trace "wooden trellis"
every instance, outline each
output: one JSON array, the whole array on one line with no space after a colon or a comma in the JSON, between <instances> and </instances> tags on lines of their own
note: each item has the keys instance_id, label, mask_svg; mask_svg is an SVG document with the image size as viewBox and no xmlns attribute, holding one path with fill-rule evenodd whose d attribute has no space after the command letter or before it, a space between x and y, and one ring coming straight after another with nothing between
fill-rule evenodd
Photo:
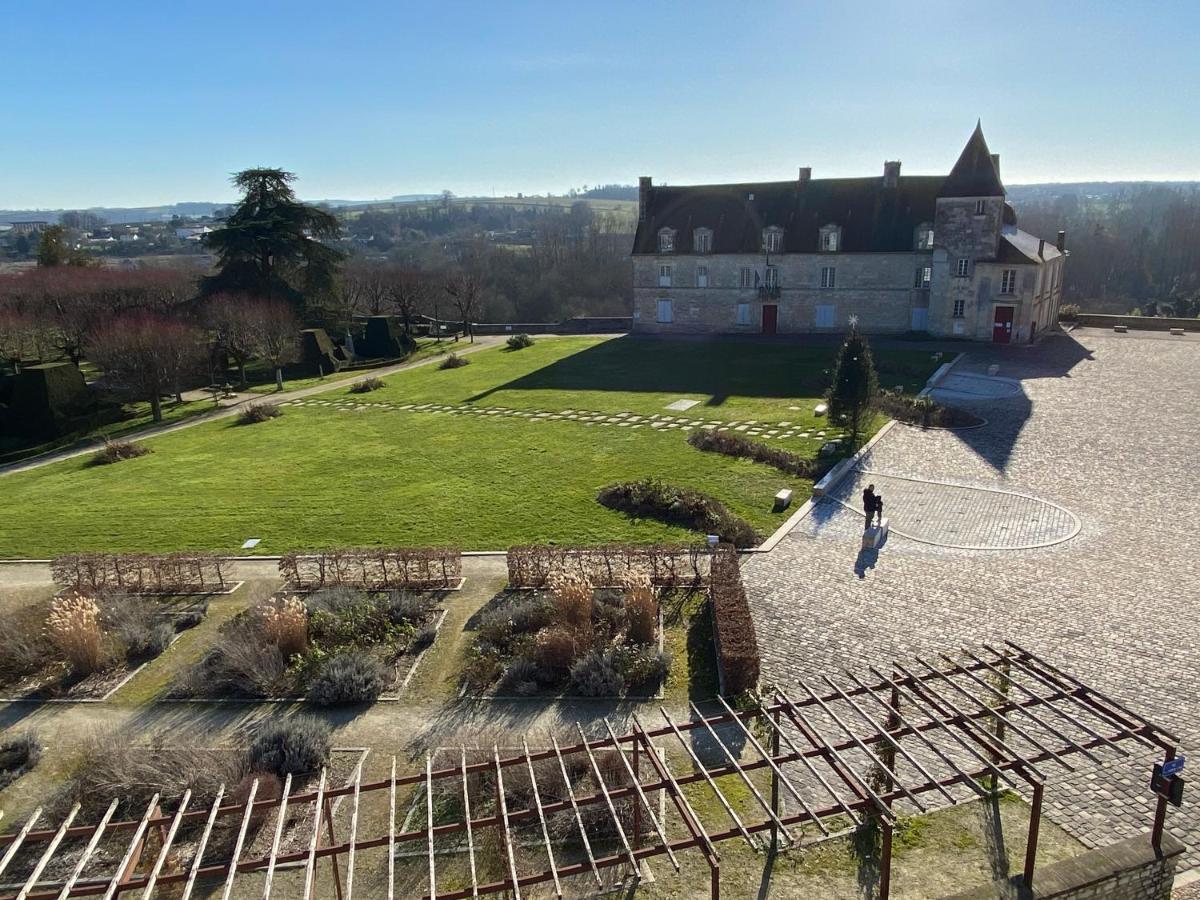
<instances>
[{"instance_id":1,"label":"wooden trellis","mask_svg":"<svg viewBox=\"0 0 1200 900\"><path fill-rule=\"evenodd\" d=\"M835 827L877 827L881 833L879 897L889 895L892 839L897 805L917 812L989 795L1002 785L1024 789L1032 803L1023 878L1032 886L1044 788L1051 765L1069 772L1140 745L1174 756L1177 737L1015 643L1000 649L987 645L934 660L917 657L886 674L875 669L786 686L743 710L719 700L720 712L705 716L693 705L688 721L678 721L660 706L662 724L651 728L633 714L630 731L619 735L606 720L604 735L541 749L503 755L493 746L485 759L470 763L464 747L453 765L435 769L431 757L419 771L399 776L393 757L389 779L364 783L361 764L348 785L332 788L322 770L316 790L293 796L290 776L278 797L256 800L257 781L244 802L229 803L223 786L208 808L193 808L186 793L173 815L163 814L156 794L139 818L112 822L116 799L97 825L75 826L77 806L56 826L43 822L40 808L16 830L0 836L0 896L9 900L63 900L73 897L153 896L157 890L175 884L187 900L200 880L221 886L228 899L239 876L262 873L263 898L271 898L280 867L302 868L305 900L315 895L317 865L329 862L338 900L352 900L362 852L386 847L388 899L396 897L396 854L407 847L427 856L427 897L448 900L506 893L518 898L535 885L549 885L560 898L573 878L602 885L606 869L639 879L644 861L664 855L677 871L680 854L696 849L711 869L711 897L720 896L720 843L741 840L754 849L805 845L806 832L824 838ZM442 892L438 888L437 838L465 837L471 885ZM495 829L504 852L504 878L481 883L476 862L480 833ZM557 853L546 821L561 812L578 830L584 857L575 862ZM522 872L514 830L535 825L546 867ZM423 823L411 829L397 823L398 790L424 789ZM280 841L287 812L309 808L303 850L282 852ZM165 862L182 827L201 829L190 863L166 873ZM729 823L702 823L684 789L712 792ZM249 826L257 814L274 837L267 855L243 860ZM610 853L600 851L607 839L590 835L582 812L591 806L607 816L618 839ZM387 805L387 833L361 834L361 806L373 800ZM83 845L69 877L50 883L44 873L67 845ZM237 829L232 852L215 859L204 858L217 823ZM438 822L433 797L439 786L462 798L462 809L453 821ZM739 814L718 783L732 777L749 791L755 812ZM505 775L530 781L532 802L514 808L505 792ZM483 811L490 799L470 794L471 777L485 773L496 781L495 811ZM564 778L561 798L540 786L535 764L544 761ZM330 803L340 797L350 797L349 834L337 836ZM95 852L104 838L123 847L115 870L97 865ZM568 760L589 772L598 789L579 793L568 776ZM624 777L605 779L598 753L616 754ZM673 769L654 741L682 750L687 770ZM672 836L671 823L650 797L664 793L681 823ZM1160 801L1152 829L1156 846L1161 837L1166 802ZM152 858L144 852L150 832L161 835L161 848ZM617 801L633 804L632 828L618 814ZM752 775L763 770L771 777L769 797ZM701 753L698 742L716 751Z\"/></svg>"}]
</instances>

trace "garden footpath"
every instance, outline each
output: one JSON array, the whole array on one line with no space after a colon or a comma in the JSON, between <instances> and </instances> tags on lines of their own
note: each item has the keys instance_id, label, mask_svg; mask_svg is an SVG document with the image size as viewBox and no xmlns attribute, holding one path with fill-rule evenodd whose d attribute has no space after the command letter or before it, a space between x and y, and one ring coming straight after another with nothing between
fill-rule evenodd
<instances>
[{"instance_id":1,"label":"garden footpath","mask_svg":"<svg viewBox=\"0 0 1200 900\"><path fill-rule=\"evenodd\" d=\"M989 420L985 427L954 432L893 426L874 446L834 499L818 502L771 553L757 555L743 567L763 651L763 679L781 685L831 672L988 642L1015 640L1182 736L1181 753L1194 759L1200 747L1200 620L1194 613L1197 597L1194 542L1179 518L1200 503L1200 487L1187 469L1200 429L1200 342L1156 334L1119 335L1087 329L1047 338L1032 347L972 347L952 372L983 377L994 363L1020 390L982 391L978 380L956 380L953 401ZM1153 806L1148 790L1151 758L1141 755L1071 775L1052 768L1046 812L1092 846L1148 830ZM862 520L857 495L866 480L880 488L895 530L879 551L860 551ZM1169 812L1168 827L1191 849L1182 869L1200 864L1200 805L1186 801L1183 809Z\"/></svg>"},{"instance_id":2,"label":"garden footpath","mask_svg":"<svg viewBox=\"0 0 1200 900\"><path fill-rule=\"evenodd\" d=\"M361 372L349 377L339 378L335 375L311 386L271 394L241 393L237 402L219 404L211 412L194 415L177 422L150 427L121 435L122 441L140 441L189 428L201 424L228 418L239 413L245 402L263 402L282 403L349 386L369 378L380 378L394 373L417 368L440 362L445 357L437 355L410 362L403 362ZM95 453L96 445L56 451L0 467L0 476L37 468L61 461ZM476 338L474 344L462 344L456 351L460 356L500 344L505 339L500 336L481 336Z\"/></svg>"}]
</instances>

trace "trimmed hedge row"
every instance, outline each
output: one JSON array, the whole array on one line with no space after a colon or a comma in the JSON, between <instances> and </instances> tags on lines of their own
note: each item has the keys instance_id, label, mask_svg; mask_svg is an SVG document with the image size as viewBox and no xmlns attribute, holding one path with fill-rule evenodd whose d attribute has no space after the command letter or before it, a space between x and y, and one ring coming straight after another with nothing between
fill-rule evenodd
<instances>
[{"instance_id":1,"label":"trimmed hedge row","mask_svg":"<svg viewBox=\"0 0 1200 900\"><path fill-rule=\"evenodd\" d=\"M623 584L626 577L633 574L647 574L655 586L670 587L700 583L706 574L711 551L704 545L657 545L617 544L580 547L535 544L511 547L507 553L509 585L513 588L545 588L552 575L563 574L582 577L596 587L615 587Z\"/></svg>"},{"instance_id":2,"label":"trimmed hedge row","mask_svg":"<svg viewBox=\"0 0 1200 900\"><path fill-rule=\"evenodd\" d=\"M91 594L114 590L129 593L176 593L204 590L224 589L228 583L225 563L217 554L193 552L162 555L89 553L64 555L56 558L51 562L52 578L61 587Z\"/></svg>"},{"instance_id":3,"label":"trimmed hedge row","mask_svg":"<svg viewBox=\"0 0 1200 900\"><path fill-rule=\"evenodd\" d=\"M636 517L649 517L704 533L718 535L722 542L731 543L740 548L756 546L762 539L749 523L733 514L717 499L692 489L666 484L656 479L647 478L641 481L615 484L602 489L597 496L598 503Z\"/></svg>"},{"instance_id":4,"label":"trimmed hedge row","mask_svg":"<svg viewBox=\"0 0 1200 900\"><path fill-rule=\"evenodd\" d=\"M692 433L687 440L689 444L699 450L713 452L737 458L744 458L769 465L789 475L818 481L831 468L832 462L826 459L810 459L788 451L748 439L734 433L702 429Z\"/></svg>"},{"instance_id":5,"label":"trimmed hedge row","mask_svg":"<svg viewBox=\"0 0 1200 900\"><path fill-rule=\"evenodd\" d=\"M756 687L760 673L760 657L753 621L741 576L737 553L729 544L718 546L712 558L709 588L718 655L718 664L722 673L725 694L737 695Z\"/></svg>"},{"instance_id":6,"label":"trimmed hedge row","mask_svg":"<svg viewBox=\"0 0 1200 900\"><path fill-rule=\"evenodd\" d=\"M320 551L308 553L290 552L279 559L279 572L290 589L309 590L337 586L347 586L370 590L403 589L424 590L454 587L461 576L461 550L457 548L370 548Z\"/></svg>"},{"instance_id":7,"label":"trimmed hedge row","mask_svg":"<svg viewBox=\"0 0 1200 900\"><path fill-rule=\"evenodd\" d=\"M964 410L942 405L928 397L914 397L891 391L881 391L876 397L876 406L878 410L891 418L910 424L925 427L953 428L977 425L983 420Z\"/></svg>"}]
</instances>

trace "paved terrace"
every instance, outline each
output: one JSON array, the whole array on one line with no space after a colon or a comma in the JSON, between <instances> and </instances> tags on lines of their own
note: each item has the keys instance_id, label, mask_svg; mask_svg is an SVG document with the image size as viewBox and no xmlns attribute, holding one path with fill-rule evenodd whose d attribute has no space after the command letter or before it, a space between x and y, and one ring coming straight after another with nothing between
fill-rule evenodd
<instances>
[{"instance_id":1,"label":"paved terrace","mask_svg":"<svg viewBox=\"0 0 1200 900\"><path fill-rule=\"evenodd\" d=\"M1183 737L1182 752L1200 763L1200 603L1192 528L1200 493L1192 468L1200 443L1200 339L1084 330L1024 348L970 348L954 374L984 376L991 363L1018 388L955 377L953 402L968 406L989 421L983 428L951 432L892 426L834 498L820 502L771 553L757 556L744 569L760 630L766 681L785 686L805 677L973 644L1010 638L1057 663ZM1148 793L1149 755L1086 773L1095 784L1079 785L1052 769L1046 812L1090 845L1106 843L1150 828L1153 803ZM876 483L896 531L879 551L860 551L859 495L866 480ZM1168 828L1192 848L1183 869L1200 864L1200 807L1194 797L1168 816Z\"/></svg>"}]
</instances>

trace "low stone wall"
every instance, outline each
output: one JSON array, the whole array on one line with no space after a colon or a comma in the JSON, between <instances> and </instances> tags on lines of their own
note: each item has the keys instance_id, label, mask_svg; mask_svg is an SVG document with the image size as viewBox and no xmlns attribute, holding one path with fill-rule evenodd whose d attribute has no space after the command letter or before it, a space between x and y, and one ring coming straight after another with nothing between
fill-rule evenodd
<instances>
[{"instance_id":1,"label":"low stone wall","mask_svg":"<svg viewBox=\"0 0 1200 900\"><path fill-rule=\"evenodd\" d=\"M528 334L577 334L600 333L620 333L632 330L632 317L578 317L559 323L474 323L471 328L476 335Z\"/></svg>"},{"instance_id":2,"label":"low stone wall","mask_svg":"<svg viewBox=\"0 0 1200 900\"><path fill-rule=\"evenodd\" d=\"M1081 313L1074 322L1080 326L1110 328L1116 325L1126 325L1129 329L1142 330L1166 331L1172 328L1183 328L1189 331L1200 332L1200 318L1181 318L1138 316Z\"/></svg>"},{"instance_id":3,"label":"low stone wall","mask_svg":"<svg viewBox=\"0 0 1200 900\"><path fill-rule=\"evenodd\" d=\"M1064 900L1170 900L1177 861L1186 848L1169 834L1163 834L1161 850L1156 851L1147 833L1043 867L1036 868L1032 892L1025 889L1020 875L1008 880L947 897L942 900L989 900L993 898L1024 898L1031 900L1058 898Z\"/></svg>"}]
</instances>

